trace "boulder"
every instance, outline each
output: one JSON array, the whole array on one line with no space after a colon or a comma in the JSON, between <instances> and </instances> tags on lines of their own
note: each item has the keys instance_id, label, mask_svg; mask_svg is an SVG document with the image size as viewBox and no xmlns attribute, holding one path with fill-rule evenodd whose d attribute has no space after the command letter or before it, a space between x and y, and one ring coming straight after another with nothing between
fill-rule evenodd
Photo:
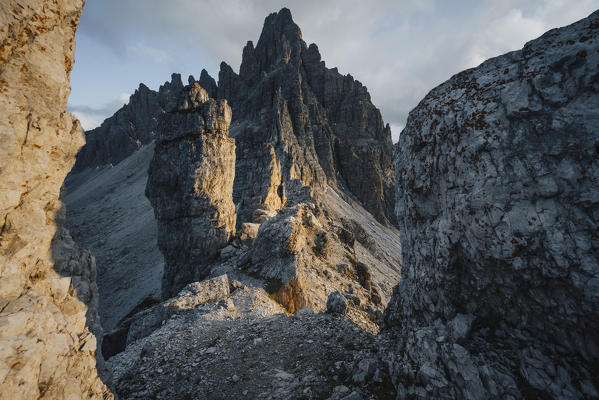
<instances>
[{"instance_id":1,"label":"boulder","mask_svg":"<svg viewBox=\"0 0 599 400\"><path fill-rule=\"evenodd\" d=\"M347 308L347 299L342 294L336 291L329 295L326 305L327 313L345 315Z\"/></svg>"}]
</instances>

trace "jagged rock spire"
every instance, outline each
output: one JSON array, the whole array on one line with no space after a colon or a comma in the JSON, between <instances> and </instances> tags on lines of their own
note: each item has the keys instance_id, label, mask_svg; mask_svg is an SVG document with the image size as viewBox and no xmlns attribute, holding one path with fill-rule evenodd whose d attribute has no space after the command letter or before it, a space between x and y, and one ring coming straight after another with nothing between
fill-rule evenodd
<instances>
[{"instance_id":1,"label":"jagged rock spire","mask_svg":"<svg viewBox=\"0 0 599 400\"><path fill-rule=\"evenodd\" d=\"M173 94L173 107L160 117L157 130L155 153L149 168L146 194L154 209L159 231L158 244L165 258L165 266L162 283L163 299L171 297L187 284L206 277L208 266L235 233L235 206L232 200L232 195L235 167L235 141L227 136L232 112L225 99L217 103L196 81ZM175 73L168 89L173 90L179 87L180 77Z\"/></svg>"},{"instance_id":2,"label":"jagged rock spire","mask_svg":"<svg viewBox=\"0 0 599 400\"><path fill-rule=\"evenodd\" d=\"M201 86L207 91L209 96L212 98L217 98L218 92L218 90L216 82L209 74L205 69L202 69L199 82L200 86Z\"/></svg>"},{"instance_id":3,"label":"jagged rock spire","mask_svg":"<svg viewBox=\"0 0 599 400\"><path fill-rule=\"evenodd\" d=\"M272 190L273 165L279 165L286 180L297 180L298 184L316 192L328 185L334 187L348 189L381 221L394 221L393 209L395 184L392 169L392 146L390 132L384 125L379 111L372 103L366 88L349 75L341 76L336 69L327 69L315 44L307 46L288 9L284 8L277 13L270 14L265 20L261 35L256 46L250 40L244 48L239 76L228 64L222 63L219 75L218 98L228 100L233 110L233 118L247 127L234 134L244 153L239 153L235 196L236 202L241 202L238 223L251 217L254 208L264 206ZM266 166L257 169L265 172L261 183L246 181L247 167L273 157L269 145L274 149L274 159Z\"/></svg>"},{"instance_id":4,"label":"jagged rock spire","mask_svg":"<svg viewBox=\"0 0 599 400\"><path fill-rule=\"evenodd\" d=\"M287 63L291 61L298 63L302 49L305 48L305 44L302 40L302 35L299 27L293 20L289 9L283 8L277 13L271 13L265 20L262 32L255 49L252 42L248 42L243 52L242 63L240 69L240 75L245 79L254 79L259 72L269 72L282 62Z\"/></svg>"}]
</instances>

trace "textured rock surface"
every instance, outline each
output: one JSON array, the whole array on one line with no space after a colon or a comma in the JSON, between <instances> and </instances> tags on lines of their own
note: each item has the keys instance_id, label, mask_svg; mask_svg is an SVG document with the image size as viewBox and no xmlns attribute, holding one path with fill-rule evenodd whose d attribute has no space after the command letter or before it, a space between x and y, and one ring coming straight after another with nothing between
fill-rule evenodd
<instances>
[{"instance_id":1,"label":"textured rock surface","mask_svg":"<svg viewBox=\"0 0 599 400\"><path fill-rule=\"evenodd\" d=\"M95 353L97 340L91 330L100 334L96 308L98 299L95 283L95 264L90 254L76 246L63 228L64 210L59 199L60 189L67 173L75 162L75 155L83 143L82 129L78 121L65 111L70 88L69 79L75 48L74 37L84 1L68 0L59 2L6 0L0 4L0 146L0 311L0 399L60 398L108 398L112 396L97 376Z\"/></svg>"},{"instance_id":2,"label":"textured rock surface","mask_svg":"<svg viewBox=\"0 0 599 400\"><path fill-rule=\"evenodd\" d=\"M250 275L266 281L266 289L276 301L283 305L289 313L294 313L303 308L310 308L316 312L326 312L329 295L336 291L343 292L353 300L347 311L347 317L364 329L374 333L378 332L378 325L390 295L391 287L399 280L399 268L395 268L383 258L373 260L376 253L371 250L360 253L360 247L342 240L339 234L344 228L337 218L328 217L329 212L311 203L301 203L291 208L285 210L262 224L249 252L250 257L246 263L240 262L239 269Z\"/></svg>"},{"instance_id":3,"label":"textured rock surface","mask_svg":"<svg viewBox=\"0 0 599 400\"><path fill-rule=\"evenodd\" d=\"M599 11L588 18L565 28L554 29L520 50L489 60L475 69L464 71L431 91L411 114L397 146L395 160L399 184L397 209L402 235L404 261L403 276L386 313L387 326L397 335L399 343L392 366L399 397L486 398L595 398L599 397L599 258L599 162Z\"/></svg>"},{"instance_id":4,"label":"textured rock surface","mask_svg":"<svg viewBox=\"0 0 599 400\"><path fill-rule=\"evenodd\" d=\"M187 285L174 297L158 304L143 304L121 320L116 328L107 335L102 350L103 354L107 359L125 350L128 345L149 335L161 327L164 322L174 315L181 314L194 309L203 304L217 302L230 296L228 276L223 275L200 282L193 282Z\"/></svg>"},{"instance_id":5,"label":"textured rock surface","mask_svg":"<svg viewBox=\"0 0 599 400\"><path fill-rule=\"evenodd\" d=\"M228 99L234 113L231 134L237 141L237 158L234 200L238 207L238 224L252 221L253 211L259 208L276 209L281 205L276 192L282 176L288 183L288 197L291 205L296 202L296 196L303 196L300 186L309 187L313 194L326 185L347 189L361 201L365 208L383 222L394 222L394 196L395 180L392 164L392 146L390 128L384 125L379 111L372 103L365 87L349 75L343 76L334 69L326 69L315 44L309 46L303 41L299 27L293 22L290 11L285 8L266 17L262 32L255 48L249 41L243 51L243 57L239 76L223 62L219 74L218 97Z\"/></svg>"},{"instance_id":6,"label":"textured rock surface","mask_svg":"<svg viewBox=\"0 0 599 400\"><path fill-rule=\"evenodd\" d=\"M165 258L165 266L162 281L162 299L173 296L188 283L202 279L208 275L210 263L216 259L221 248L225 246L235 232L236 215L232 195L235 166L235 141L227 136L231 117L231 111L225 100L217 102L196 82L181 89L171 109L160 118L155 153L150 166L146 194L152 204L158 224L158 244ZM180 81L180 76L173 75L173 86Z\"/></svg>"}]
</instances>

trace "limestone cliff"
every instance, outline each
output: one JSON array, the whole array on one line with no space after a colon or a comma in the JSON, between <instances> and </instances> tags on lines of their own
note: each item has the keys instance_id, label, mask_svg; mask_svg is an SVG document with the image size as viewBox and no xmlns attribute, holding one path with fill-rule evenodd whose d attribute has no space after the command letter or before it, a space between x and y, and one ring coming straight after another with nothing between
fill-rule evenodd
<instances>
[{"instance_id":1,"label":"limestone cliff","mask_svg":"<svg viewBox=\"0 0 599 400\"><path fill-rule=\"evenodd\" d=\"M217 103L196 81L183 89L182 85L172 109L162 116L158 125L155 154L150 166L146 194L153 206L158 224L158 244L165 258L165 266L162 287L162 296L166 299L176 294L188 283L202 279L208 275L210 264L235 233L236 214L232 196L235 167L235 141L227 136L232 113L225 99ZM179 75L173 75L173 85L181 82Z\"/></svg>"},{"instance_id":2,"label":"limestone cliff","mask_svg":"<svg viewBox=\"0 0 599 400\"><path fill-rule=\"evenodd\" d=\"M123 160L143 146L151 142L155 139L159 116L170 108L173 100L174 93L178 92L183 85L180 80L172 85L168 82L159 88L158 92L152 90L142 83L130 98L129 103L125 105L112 116L108 118L98 127L86 132L86 144L77 155L77 161L72 172L82 171L87 168L92 168L111 164L115 165Z\"/></svg>"},{"instance_id":3,"label":"limestone cliff","mask_svg":"<svg viewBox=\"0 0 599 400\"><path fill-rule=\"evenodd\" d=\"M254 210L261 208L278 209L276 190L280 176L291 183L289 200L294 201L295 187L309 187L314 195L327 185L343 189L354 195L380 222L394 223L394 202L395 180L392 167L392 145L389 125L384 125L380 112L373 104L365 87L349 75L343 76L334 69L327 69L315 44L307 46L288 8L267 16L262 32L255 48L251 41L245 46L239 75L223 62L219 74L218 97L228 99L234 114L230 133L237 141L237 160L234 199L238 207L238 223L251 222Z\"/></svg>"},{"instance_id":4,"label":"limestone cliff","mask_svg":"<svg viewBox=\"0 0 599 400\"><path fill-rule=\"evenodd\" d=\"M393 373L399 397L472 398L597 398L599 394L599 257L598 225L599 215L599 11L568 27L551 30L520 50L489 60L476 68L459 73L430 92L411 113L396 148L395 161L398 183L397 213L402 233L404 264L402 276L386 314L387 327L398 337Z\"/></svg>"},{"instance_id":5,"label":"limestone cliff","mask_svg":"<svg viewBox=\"0 0 599 400\"><path fill-rule=\"evenodd\" d=\"M63 228L64 212L59 197L62 184L75 159L75 155L83 143L82 129L78 121L65 111L70 88L69 77L74 58L74 37L83 5L82 0L48 1L6 1L0 4L0 184L0 356L0 399L61 398L108 398L112 397L97 375L95 354L97 341L91 330L100 335L96 308L98 299L95 284L95 267L93 257L86 251L77 248Z\"/></svg>"},{"instance_id":6,"label":"limestone cliff","mask_svg":"<svg viewBox=\"0 0 599 400\"><path fill-rule=\"evenodd\" d=\"M188 86L183 87L180 76L174 73L170 87L181 89L172 110L159 117L156 153L150 167L146 194L153 206L158 223L158 242L166 261L162 284L163 300L176 295L186 284L215 275L226 274L250 285L264 287L290 314L307 307L325 313L328 296L334 292L344 293L351 305L345 315L365 329L376 332L392 287L398 280L401 261L398 234L387 223L385 203L393 196L391 192L370 188L368 194L374 202L362 198L366 210L343 182L341 171L352 176L361 188L384 183L388 189L394 187L394 180L384 178L390 169L390 141L378 111L370 102L365 89L350 78L338 86L348 90L326 97L331 103L336 96L345 96L344 100L359 116L337 104L336 112L345 113L341 138L334 138L328 120L337 118L332 110L329 118L310 87L288 86L308 79L300 55L307 48L287 9L267 17L258 47L246 46L239 77L223 65L218 88L205 72L200 78L208 90L190 78ZM311 58L313 72L331 75L314 77L314 85L326 85L329 78L342 79ZM293 64L284 54L270 54L291 39L298 53ZM374 156L372 160L363 154L345 170L342 164L350 159L334 157L345 151L355 155L363 150ZM283 178L287 183L287 204L283 210L277 190ZM230 130L231 112L227 99L237 104ZM114 334L121 339L125 323L124 319ZM209 97L216 89L222 105ZM333 138L344 149L336 151L332 148ZM315 136L323 134L330 140L322 143ZM215 125L222 116L224 125ZM270 73L260 74L265 67Z\"/></svg>"}]
</instances>

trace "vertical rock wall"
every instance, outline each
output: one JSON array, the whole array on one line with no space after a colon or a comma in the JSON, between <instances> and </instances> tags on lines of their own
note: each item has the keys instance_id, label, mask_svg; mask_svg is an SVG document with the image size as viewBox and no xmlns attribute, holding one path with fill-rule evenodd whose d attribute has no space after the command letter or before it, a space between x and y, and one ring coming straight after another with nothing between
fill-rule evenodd
<instances>
[{"instance_id":1,"label":"vertical rock wall","mask_svg":"<svg viewBox=\"0 0 599 400\"><path fill-rule=\"evenodd\" d=\"M307 46L288 9L284 8L277 13L270 14L266 19L259 39L255 47L251 41L245 46L239 75L223 62L219 74L218 96L228 100L233 110L232 136L237 140L237 165L234 198L238 208L238 223L251 222L254 210L261 208L277 209L277 205L268 202L272 189L272 178L278 171L272 166L279 165L281 174L288 182L290 203L295 201L297 187L308 187L315 195L328 185L352 194L382 223L395 223L394 206L395 178L393 173L391 132L388 126L384 125L380 112L372 103L367 89L350 75L343 76L335 69L326 68L316 45Z\"/></svg>"},{"instance_id":2,"label":"vertical rock wall","mask_svg":"<svg viewBox=\"0 0 599 400\"><path fill-rule=\"evenodd\" d=\"M399 397L484 398L526 397L535 398L599 398L599 189L599 11L568 27L552 30L519 50L487 61L479 67L462 72L431 91L411 113L396 149L395 159L398 184L397 211L401 229L404 263L401 283L395 291L386 315L388 329L397 334L399 344L393 365Z\"/></svg>"},{"instance_id":3,"label":"vertical rock wall","mask_svg":"<svg viewBox=\"0 0 599 400\"><path fill-rule=\"evenodd\" d=\"M236 217L232 191L235 171L235 141L227 136L231 117L231 111L226 101L217 102L209 97L207 92L197 83L181 89L175 108L163 115L159 124L155 154L150 166L146 194L152 204L158 223L158 244L165 258L165 268L163 276L162 293L165 299L173 296L188 283L203 279L208 273L207 268L235 232ZM174 75L173 80L180 80L179 75Z\"/></svg>"},{"instance_id":4,"label":"vertical rock wall","mask_svg":"<svg viewBox=\"0 0 599 400\"><path fill-rule=\"evenodd\" d=\"M69 77L73 63L75 46L74 37L83 5L83 0L44 1L40 0L17 1L8 0L0 2L0 300L0 399L63 398L68 399L112 397L97 375L95 353L96 339L90 328L99 333L94 259L88 252L77 248L63 228L64 212L59 197L63 181L75 161L75 155L84 142L82 129L78 121L65 111L70 90Z\"/></svg>"}]
</instances>

